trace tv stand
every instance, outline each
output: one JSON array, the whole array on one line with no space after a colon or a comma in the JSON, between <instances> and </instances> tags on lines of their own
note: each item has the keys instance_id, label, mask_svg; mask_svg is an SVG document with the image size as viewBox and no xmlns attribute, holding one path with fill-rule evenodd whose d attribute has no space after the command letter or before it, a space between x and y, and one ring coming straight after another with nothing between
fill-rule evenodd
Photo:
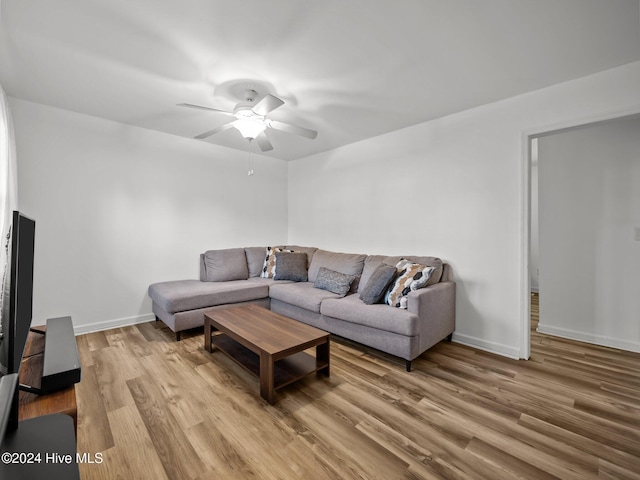
<instances>
[{"instance_id":1,"label":"tv stand","mask_svg":"<svg viewBox=\"0 0 640 480\"><path fill-rule=\"evenodd\" d=\"M76 383L81 380L81 366L71 317L59 317L61 318L48 319L46 327L41 326L30 328L30 332L45 335L44 350L23 357L23 360L32 356L43 354L42 373L38 387L33 384L20 383L20 390L40 395L45 394L65 388Z\"/></svg>"},{"instance_id":2,"label":"tv stand","mask_svg":"<svg viewBox=\"0 0 640 480\"><path fill-rule=\"evenodd\" d=\"M25 420L50 414L59 413L70 415L77 432L77 409L75 384L63 389L48 394L42 395L32 391L26 391L22 387L19 396L19 420ZM32 329L27 338L24 353L24 360L22 364L19 379L20 383L39 390L43 369L44 356L39 354L45 350L45 340L46 326L37 326Z\"/></svg>"},{"instance_id":3,"label":"tv stand","mask_svg":"<svg viewBox=\"0 0 640 480\"><path fill-rule=\"evenodd\" d=\"M34 387L31 385L27 385L19 382L18 386L19 390L37 395L41 395L45 393L39 388ZM35 356L44 355L44 350L34 352L28 351L28 348L30 348L30 343L28 338L25 345L25 349L23 357L23 362ZM41 335L46 335L46 326L39 326L35 327L30 327L29 332Z\"/></svg>"},{"instance_id":4,"label":"tv stand","mask_svg":"<svg viewBox=\"0 0 640 480\"><path fill-rule=\"evenodd\" d=\"M40 389L32 386L20 383L18 386L19 390L24 392L31 393L37 395L41 395L45 393Z\"/></svg>"}]
</instances>

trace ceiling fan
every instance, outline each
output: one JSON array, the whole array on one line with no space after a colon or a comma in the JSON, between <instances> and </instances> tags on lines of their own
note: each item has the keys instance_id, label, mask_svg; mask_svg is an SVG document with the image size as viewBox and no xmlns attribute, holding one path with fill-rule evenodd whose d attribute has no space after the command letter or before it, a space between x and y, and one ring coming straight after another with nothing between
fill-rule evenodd
<instances>
[{"instance_id":1,"label":"ceiling fan","mask_svg":"<svg viewBox=\"0 0 640 480\"><path fill-rule=\"evenodd\" d=\"M232 112L217 109L209 107L185 103L178 104L178 106L211 111L224 114L235 118L235 120L193 137L197 139L203 139L231 128L236 128L242 136L250 141L255 139L263 152L274 149L264 131L269 128L299 135L311 139L315 139L317 135L316 131L302 127L270 119L266 117L269 113L283 105L284 101L268 93L256 103L258 92L253 89L247 89L244 96L246 101L237 104Z\"/></svg>"}]
</instances>

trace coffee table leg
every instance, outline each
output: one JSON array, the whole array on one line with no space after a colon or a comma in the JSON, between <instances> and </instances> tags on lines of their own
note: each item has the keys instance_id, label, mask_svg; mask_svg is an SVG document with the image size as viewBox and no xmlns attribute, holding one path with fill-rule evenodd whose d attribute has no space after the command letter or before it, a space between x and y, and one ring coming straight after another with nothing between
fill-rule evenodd
<instances>
[{"instance_id":1,"label":"coffee table leg","mask_svg":"<svg viewBox=\"0 0 640 480\"><path fill-rule=\"evenodd\" d=\"M207 317L205 317L204 326L204 346L206 351L212 354L211 335L212 331L212 327L210 319Z\"/></svg>"},{"instance_id":2,"label":"coffee table leg","mask_svg":"<svg viewBox=\"0 0 640 480\"><path fill-rule=\"evenodd\" d=\"M330 341L328 338L325 343L320 344L316 346L316 366L326 363L326 367L319 369L317 372L318 375L330 376Z\"/></svg>"},{"instance_id":3,"label":"coffee table leg","mask_svg":"<svg viewBox=\"0 0 640 480\"><path fill-rule=\"evenodd\" d=\"M270 354L262 353L260 357L260 395L270 404L274 404L275 399L274 384L275 379L274 370L274 363Z\"/></svg>"}]
</instances>

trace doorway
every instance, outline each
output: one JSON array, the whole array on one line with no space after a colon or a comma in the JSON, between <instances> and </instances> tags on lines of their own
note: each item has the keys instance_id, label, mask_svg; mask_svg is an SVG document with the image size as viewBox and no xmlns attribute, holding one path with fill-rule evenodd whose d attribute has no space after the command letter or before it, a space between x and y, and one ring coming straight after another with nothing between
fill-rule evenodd
<instances>
[{"instance_id":1,"label":"doorway","mask_svg":"<svg viewBox=\"0 0 640 480\"><path fill-rule=\"evenodd\" d=\"M539 293L540 315L539 331L556 336L633 351L640 351L640 326L637 321L640 311L640 301L632 291L640 291L640 282L635 272L640 271L640 235L636 241L636 234L640 229L640 199L640 119L640 115L635 114L526 136L528 188L526 201L527 233L526 303L524 328L526 343L523 349L529 357L530 341L531 292Z\"/></svg>"}]
</instances>

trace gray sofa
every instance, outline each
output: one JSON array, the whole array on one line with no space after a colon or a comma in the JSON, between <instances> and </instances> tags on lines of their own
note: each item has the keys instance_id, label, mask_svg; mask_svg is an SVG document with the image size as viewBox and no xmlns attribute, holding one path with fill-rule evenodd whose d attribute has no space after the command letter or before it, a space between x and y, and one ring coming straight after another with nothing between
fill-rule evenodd
<instances>
[{"instance_id":1,"label":"gray sofa","mask_svg":"<svg viewBox=\"0 0 640 480\"><path fill-rule=\"evenodd\" d=\"M306 281L280 280L260 277L265 269L266 247L239 248L208 251L200 255L200 279L162 282L151 284L148 291L155 316L176 333L176 339L180 341L180 332L204 325L204 313L215 309L246 304L257 304L289 317L337 335L405 359L407 370L411 369L411 361L435 344L451 335L455 327L455 284L452 280L449 265L434 257L373 255L341 253L296 245L277 248L306 254ZM398 308L383 303L365 304L360 297L377 276L380 264L395 266L403 259L431 267L426 287L406 293L404 308ZM346 295L317 287L328 272L338 272L354 279Z\"/></svg>"}]
</instances>

